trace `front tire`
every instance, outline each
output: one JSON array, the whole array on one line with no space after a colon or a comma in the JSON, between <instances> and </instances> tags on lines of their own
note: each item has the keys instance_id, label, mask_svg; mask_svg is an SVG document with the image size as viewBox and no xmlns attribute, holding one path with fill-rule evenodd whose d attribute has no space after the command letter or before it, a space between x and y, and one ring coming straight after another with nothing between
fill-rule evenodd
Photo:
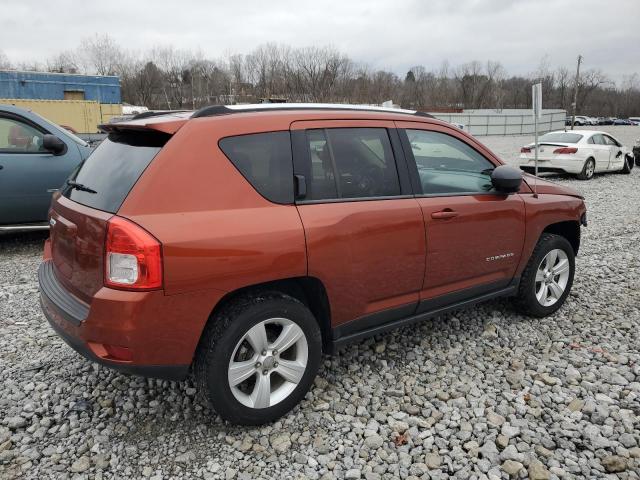
<instances>
[{"instance_id":1,"label":"front tire","mask_svg":"<svg viewBox=\"0 0 640 480\"><path fill-rule=\"evenodd\" d=\"M595 160L592 158L588 158L585 163L581 172L576 177L580 180L588 180L592 179L595 173Z\"/></svg>"},{"instance_id":2,"label":"front tire","mask_svg":"<svg viewBox=\"0 0 640 480\"><path fill-rule=\"evenodd\" d=\"M621 173L626 174L630 174L634 166L634 160L631 156L625 155L624 161L624 165L621 171Z\"/></svg>"},{"instance_id":3,"label":"front tire","mask_svg":"<svg viewBox=\"0 0 640 480\"><path fill-rule=\"evenodd\" d=\"M564 303L572 287L575 270L575 256L572 245L563 237L546 233L541 236L521 277L516 303L518 310L527 315L538 317L545 317L557 311Z\"/></svg>"},{"instance_id":4,"label":"front tire","mask_svg":"<svg viewBox=\"0 0 640 480\"><path fill-rule=\"evenodd\" d=\"M224 420L240 425L260 425L274 421L294 408L305 396L312 384L320 364L322 352L321 332L315 318L306 306L296 299L282 293L272 292L239 298L226 306L210 319L196 354L195 373L200 390L205 393L211 405Z\"/></svg>"}]
</instances>

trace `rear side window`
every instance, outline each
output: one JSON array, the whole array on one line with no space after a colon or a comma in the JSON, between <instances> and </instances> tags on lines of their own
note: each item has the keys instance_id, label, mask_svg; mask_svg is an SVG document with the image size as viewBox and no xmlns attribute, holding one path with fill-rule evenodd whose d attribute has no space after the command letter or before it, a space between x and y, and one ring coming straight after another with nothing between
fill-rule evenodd
<instances>
[{"instance_id":1,"label":"rear side window","mask_svg":"<svg viewBox=\"0 0 640 480\"><path fill-rule=\"evenodd\" d=\"M290 135L288 131L244 135L224 138L219 141L219 147L244 177L260 194L271 202L283 204L293 203L293 170Z\"/></svg>"},{"instance_id":2,"label":"rear side window","mask_svg":"<svg viewBox=\"0 0 640 480\"><path fill-rule=\"evenodd\" d=\"M383 128L334 128L321 130L312 129L306 131L310 163L307 167L309 181L307 199L314 200L349 198L363 198L395 196L400 195L400 185L394 157L387 130Z\"/></svg>"},{"instance_id":3,"label":"rear side window","mask_svg":"<svg viewBox=\"0 0 640 480\"><path fill-rule=\"evenodd\" d=\"M73 187L68 183L63 186L62 195L74 201L92 208L112 213L116 213L143 172L169 139L169 135L158 132L131 132L110 133L91 155L76 168L69 178L77 186Z\"/></svg>"}]
</instances>

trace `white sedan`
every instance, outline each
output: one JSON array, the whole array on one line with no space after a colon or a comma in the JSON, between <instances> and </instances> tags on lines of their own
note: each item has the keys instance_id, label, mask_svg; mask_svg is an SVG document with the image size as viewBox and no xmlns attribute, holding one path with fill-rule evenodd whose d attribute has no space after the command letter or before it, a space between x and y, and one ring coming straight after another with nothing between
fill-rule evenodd
<instances>
[{"instance_id":1,"label":"white sedan","mask_svg":"<svg viewBox=\"0 0 640 480\"><path fill-rule=\"evenodd\" d=\"M580 130L578 131L560 131L550 132L539 137L538 160L538 172L553 172L574 174L581 180L591 179L595 173L603 172L618 171L629 174L634 165L633 155L629 149L611 135L601 131ZM535 172L535 143L522 147L518 164L521 169L531 173Z\"/></svg>"}]
</instances>

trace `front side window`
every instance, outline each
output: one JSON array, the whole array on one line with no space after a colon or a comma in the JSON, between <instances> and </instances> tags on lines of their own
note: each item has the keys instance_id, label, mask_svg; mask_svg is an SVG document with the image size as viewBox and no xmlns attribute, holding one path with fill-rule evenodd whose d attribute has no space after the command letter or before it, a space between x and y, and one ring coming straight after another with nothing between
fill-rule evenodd
<instances>
[{"instance_id":1,"label":"front side window","mask_svg":"<svg viewBox=\"0 0 640 480\"><path fill-rule=\"evenodd\" d=\"M293 203L293 169L290 136L289 131L281 131L244 135L224 138L219 141L219 147L250 184L265 198L276 203Z\"/></svg>"},{"instance_id":2,"label":"front side window","mask_svg":"<svg viewBox=\"0 0 640 480\"><path fill-rule=\"evenodd\" d=\"M455 137L439 132L419 130L406 130L416 164L417 169L423 194L439 194L482 193L492 190L491 174L495 166L478 152L468 145Z\"/></svg>"},{"instance_id":3,"label":"front side window","mask_svg":"<svg viewBox=\"0 0 640 480\"><path fill-rule=\"evenodd\" d=\"M47 151L43 147L43 133L30 125L13 118L0 117L0 152L9 153L39 153Z\"/></svg>"},{"instance_id":4,"label":"front side window","mask_svg":"<svg viewBox=\"0 0 640 480\"><path fill-rule=\"evenodd\" d=\"M383 128L333 128L331 129L315 129L306 131L310 165L307 166L308 178L308 192L306 198L311 200L383 197L400 195L400 186L394 157L387 130Z\"/></svg>"},{"instance_id":5,"label":"front side window","mask_svg":"<svg viewBox=\"0 0 640 480\"><path fill-rule=\"evenodd\" d=\"M606 135L603 135L604 139L606 144L610 146L619 146L618 142L616 141L612 138Z\"/></svg>"}]
</instances>

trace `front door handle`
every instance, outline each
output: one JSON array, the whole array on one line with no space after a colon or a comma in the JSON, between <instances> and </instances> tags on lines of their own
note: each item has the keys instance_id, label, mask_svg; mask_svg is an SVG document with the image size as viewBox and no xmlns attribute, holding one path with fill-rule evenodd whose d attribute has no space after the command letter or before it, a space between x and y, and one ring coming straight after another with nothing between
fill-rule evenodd
<instances>
[{"instance_id":1,"label":"front door handle","mask_svg":"<svg viewBox=\"0 0 640 480\"><path fill-rule=\"evenodd\" d=\"M449 209L445 209L445 210L437 212L433 212L430 216L434 219L446 219L453 218L457 216L458 216L458 212Z\"/></svg>"}]
</instances>

